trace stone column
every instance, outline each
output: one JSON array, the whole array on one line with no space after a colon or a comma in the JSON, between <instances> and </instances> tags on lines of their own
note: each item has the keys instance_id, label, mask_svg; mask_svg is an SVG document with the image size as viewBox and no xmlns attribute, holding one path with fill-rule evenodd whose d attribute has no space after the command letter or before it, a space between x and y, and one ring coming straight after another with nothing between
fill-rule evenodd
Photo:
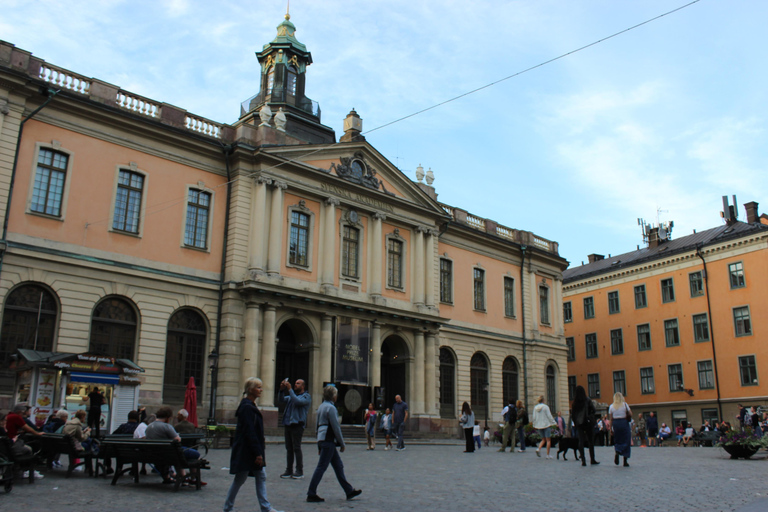
<instances>
[{"instance_id":1,"label":"stone column","mask_svg":"<svg viewBox=\"0 0 768 512\"><path fill-rule=\"evenodd\" d=\"M250 239L249 242L249 268L253 270L264 271L264 232L266 224L266 204L267 186L271 184L272 180L265 177L261 176L253 180L253 198Z\"/></svg>"},{"instance_id":2,"label":"stone column","mask_svg":"<svg viewBox=\"0 0 768 512\"><path fill-rule=\"evenodd\" d=\"M335 251L336 247L336 237L337 227L335 209L340 203L337 198L330 197L326 199L325 218L324 224L323 265L321 285L333 286L334 282L334 273L335 264L337 260Z\"/></svg>"},{"instance_id":3,"label":"stone column","mask_svg":"<svg viewBox=\"0 0 768 512\"><path fill-rule=\"evenodd\" d=\"M259 364L260 356L259 329L260 306L256 301L248 300L246 303L246 309L244 317L244 333L243 358L241 366L241 378L240 380L243 384L247 378L260 376L260 368Z\"/></svg>"},{"instance_id":4,"label":"stone column","mask_svg":"<svg viewBox=\"0 0 768 512\"><path fill-rule=\"evenodd\" d=\"M415 378L413 384L413 403L412 405L414 414L423 414L425 411L424 404L425 364L425 354L424 333L420 330L416 330L414 334L415 347L414 358L414 370Z\"/></svg>"},{"instance_id":5,"label":"stone column","mask_svg":"<svg viewBox=\"0 0 768 512\"><path fill-rule=\"evenodd\" d=\"M562 278L553 279L553 293L550 299L553 314L552 315L552 325L555 326L555 335L564 335L563 309L562 308L563 299L562 292Z\"/></svg>"},{"instance_id":6,"label":"stone column","mask_svg":"<svg viewBox=\"0 0 768 512\"><path fill-rule=\"evenodd\" d=\"M428 230L427 233L426 245L425 264L426 285L425 300L427 306L431 307L435 307L435 296L434 292L435 286L435 243L437 234L437 230Z\"/></svg>"},{"instance_id":7,"label":"stone column","mask_svg":"<svg viewBox=\"0 0 768 512\"><path fill-rule=\"evenodd\" d=\"M417 226L415 234L414 253L414 270L413 274L414 278L414 283L413 302L417 305L424 305L424 292L425 276L423 275L424 271L424 234L425 228L421 226Z\"/></svg>"},{"instance_id":8,"label":"stone column","mask_svg":"<svg viewBox=\"0 0 768 512\"><path fill-rule=\"evenodd\" d=\"M282 228L284 223L283 210L283 203L284 191L287 187L286 182L276 180L273 182L274 188L272 194L272 199L269 230L269 239L268 254L267 271L269 275L275 275L280 273L282 248Z\"/></svg>"},{"instance_id":9,"label":"stone column","mask_svg":"<svg viewBox=\"0 0 768 512\"><path fill-rule=\"evenodd\" d=\"M424 378L426 390L425 393L425 402L426 400L425 412L430 415L437 415L437 400L436 396L437 382L437 373L436 369L437 363L436 341L437 333L433 332L427 332L426 336L425 357L425 367Z\"/></svg>"},{"instance_id":10,"label":"stone column","mask_svg":"<svg viewBox=\"0 0 768 512\"><path fill-rule=\"evenodd\" d=\"M381 295L382 289L382 278L383 270L382 263L383 259L382 238L382 221L386 219L386 215L376 211L373 215L373 223L371 232L372 242L371 267L371 272L370 291L371 295Z\"/></svg>"},{"instance_id":11,"label":"stone column","mask_svg":"<svg viewBox=\"0 0 768 512\"><path fill-rule=\"evenodd\" d=\"M264 317L262 325L262 341L260 367L261 369L259 377L262 381L263 385L263 392L259 402L259 406L270 407L274 406L274 391L275 364L276 346L276 330L275 326L276 314L276 307L272 305L265 305Z\"/></svg>"},{"instance_id":12,"label":"stone column","mask_svg":"<svg viewBox=\"0 0 768 512\"><path fill-rule=\"evenodd\" d=\"M320 378L324 381L331 382L333 381L333 377L331 373L333 352L332 325L333 317L329 315L323 315L321 321L320 346Z\"/></svg>"},{"instance_id":13,"label":"stone column","mask_svg":"<svg viewBox=\"0 0 768 512\"><path fill-rule=\"evenodd\" d=\"M377 322L372 322L371 341L370 339L371 347L371 356L369 360L371 379L371 386L374 387L381 386L381 324Z\"/></svg>"}]
</instances>

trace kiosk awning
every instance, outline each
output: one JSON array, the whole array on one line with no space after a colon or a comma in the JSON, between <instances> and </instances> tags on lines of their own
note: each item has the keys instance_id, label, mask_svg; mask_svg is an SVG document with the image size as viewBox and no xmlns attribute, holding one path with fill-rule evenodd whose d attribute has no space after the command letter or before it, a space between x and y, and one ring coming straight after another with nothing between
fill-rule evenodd
<instances>
[{"instance_id":1,"label":"kiosk awning","mask_svg":"<svg viewBox=\"0 0 768 512\"><path fill-rule=\"evenodd\" d=\"M79 382L110 384L117 385L120 381L120 377L117 375L94 373L70 372L70 381Z\"/></svg>"}]
</instances>

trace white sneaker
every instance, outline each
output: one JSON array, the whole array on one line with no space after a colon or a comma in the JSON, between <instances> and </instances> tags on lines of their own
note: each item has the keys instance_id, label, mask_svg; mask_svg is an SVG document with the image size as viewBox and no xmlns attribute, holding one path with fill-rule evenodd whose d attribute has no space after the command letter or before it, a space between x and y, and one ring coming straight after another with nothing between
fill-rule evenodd
<instances>
[{"instance_id":1,"label":"white sneaker","mask_svg":"<svg viewBox=\"0 0 768 512\"><path fill-rule=\"evenodd\" d=\"M35 470L34 473L34 478L37 479L43 479L44 477L44 475ZM28 478L29 476L29 471L25 471L23 474L23 478Z\"/></svg>"},{"instance_id":2,"label":"white sneaker","mask_svg":"<svg viewBox=\"0 0 768 512\"><path fill-rule=\"evenodd\" d=\"M73 471L82 472L85 470L84 466L77 466L79 467L75 467Z\"/></svg>"},{"instance_id":3,"label":"white sneaker","mask_svg":"<svg viewBox=\"0 0 768 512\"><path fill-rule=\"evenodd\" d=\"M547 454L546 459L553 459L554 457L550 455L548 455Z\"/></svg>"}]
</instances>

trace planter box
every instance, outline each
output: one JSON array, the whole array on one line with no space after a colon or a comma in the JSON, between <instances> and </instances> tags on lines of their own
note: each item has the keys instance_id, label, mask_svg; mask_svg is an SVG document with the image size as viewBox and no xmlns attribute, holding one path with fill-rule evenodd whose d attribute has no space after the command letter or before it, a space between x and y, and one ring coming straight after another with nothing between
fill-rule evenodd
<instances>
[{"instance_id":1,"label":"planter box","mask_svg":"<svg viewBox=\"0 0 768 512\"><path fill-rule=\"evenodd\" d=\"M723 446L723 449L729 454L731 459L740 459L738 458L748 459L760 449L752 447L739 445L731 445L729 446Z\"/></svg>"}]
</instances>

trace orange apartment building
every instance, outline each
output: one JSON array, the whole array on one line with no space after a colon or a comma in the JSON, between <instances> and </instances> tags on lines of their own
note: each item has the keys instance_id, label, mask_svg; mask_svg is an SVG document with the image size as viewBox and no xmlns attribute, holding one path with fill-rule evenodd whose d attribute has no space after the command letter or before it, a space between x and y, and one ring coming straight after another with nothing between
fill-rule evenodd
<instances>
[{"instance_id":1,"label":"orange apartment building","mask_svg":"<svg viewBox=\"0 0 768 512\"><path fill-rule=\"evenodd\" d=\"M556 242L473 215L460 208L438 202L432 174L419 167L412 181L363 138L361 118L353 110L344 121L344 133L337 142L334 130L322 124L319 106L305 95L311 55L295 36L295 27L287 17L277 28L277 37L257 52L260 92L241 104L241 118L231 126L201 118L174 106L130 93L116 86L59 68L7 43L0 42L0 214L8 214L0 271L0 300L3 312L0 340L0 408L20 398L18 375L7 367L18 348L48 353L89 353L129 359L142 368L138 401L146 406L182 405L184 386L192 375L197 383L201 415L229 422L241 397L243 379L259 375L266 388L260 402L268 427L278 426L277 387L283 378L305 379L317 407L323 383L335 382L342 392L339 405L345 423L360 423L368 401L389 407L398 393L410 404L412 430L454 432L461 402L470 401L479 417L496 417L508 398L520 398L530 403L541 394L557 409L567 400L566 363L562 310L562 260Z\"/></svg>"},{"instance_id":2,"label":"orange apartment building","mask_svg":"<svg viewBox=\"0 0 768 512\"><path fill-rule=\"evenodd\" d=\"M738 403L761 406L768 404L768 347L765 343L768 333L765 321L765 291L768 287L768 224L765 215L758 216L758 203L746 203L746 222L737 221L734 206L726 205L723 225L673 240L668 234L670 226L647 228L648 247L606 258L592 254L587 264L565 270L563 291L566 341L569 347L568 378L571 396L576 385L584 386L591 398L608 406L615 391L623 392L636 413L654 411L662 422L675 425L686 420L698 428L705 420L713 421L722 418L732 422L736 415Z\"/></svg>"}]
</instances>

